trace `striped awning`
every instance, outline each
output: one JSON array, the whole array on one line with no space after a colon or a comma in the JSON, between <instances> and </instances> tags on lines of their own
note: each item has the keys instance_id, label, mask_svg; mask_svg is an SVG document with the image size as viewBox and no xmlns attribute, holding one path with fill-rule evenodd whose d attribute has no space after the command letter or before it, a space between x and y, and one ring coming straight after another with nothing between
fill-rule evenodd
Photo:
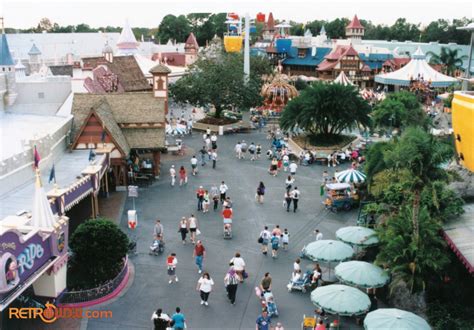
<instances>
[{"instance_id":1,"label":"striped awning","mask_svg":"<svg viewBox=\"0 0 474 330\"><path fill-rule=\"evenodd\" d=\"M363 173L354 169L349 169L339 173L336 175L336 179L338 182L345 183L360 183L365 182L367 176Z\"/></svg>"}]
</instances>

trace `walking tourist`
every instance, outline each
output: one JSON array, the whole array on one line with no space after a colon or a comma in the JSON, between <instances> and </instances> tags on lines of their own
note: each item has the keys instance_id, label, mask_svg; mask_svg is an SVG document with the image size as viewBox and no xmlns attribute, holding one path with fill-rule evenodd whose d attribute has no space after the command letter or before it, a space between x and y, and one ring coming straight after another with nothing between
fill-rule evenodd
<instances>
[{"instance_id":1,"label":"walking tourist","mask_svg":"<svg viewBox=\"0 0 474 330\"><path fill-rule=\"evenodd\" d=\"M174 186L175 184L176 175L176 171L174 167L174 165L171 165L170 171L168 172L170 172L171 182L171 186Z\"/></svg>"},{"instance_id":2,"label":"walking tourist","mask_svg":"<svg viewBox=\"0 0 474 330\"><path fill-rule=\"evenodd\" d=\"M258 203L263 204L265 192L265 186L263 182L262 181L258 184L260 185L257 187L256 195L256 199Z\"/></svg>"},{"instance_id":3,"label":"walking tourist","mask_svg":"<svg viewBox=\"0 0 474 330\"><path fill-rule=\"evenodd\" d=\"M242 146L240 141L238 141L234 148L236 155L237 158L240 159L241 159L242 155Z\"/></svg>"},{"instance_id":4,"label":"walking tourist","mask_svg":"<svg viewBox=\"0 0 474 330\"><path fill-rule=\"evenodd\" d=\"M186 328L187 328L184 314L181 313L181 311L180 307L176 307L176 311L171 318L174 325L173 326L175 330L183 330Z\"/></svg>"},{"instance_id":5,"label":"walking tourist","mask_svg":"<svg viewBox=\"0 0 474 330\"><path fill-rule=\"evenodd\" d=\"M294 182L294 180L291 175L288 175L287 179L285 181L285 186L287 191L289 191L291 189L292 185Z\"/></svg>"},{"instance_id":6,"label":"walking tourist","mask_svg":"<svg viewBox=\"0 0 474 330\"><path fill-rule=\"evenodd\" d=\"M214 184L213 184L209 192L209 195L213 202L213 207L214 211L216 211L218 207L219 199L219 191L216 185Z\"/></svg>"},{"instance_id":7,"label":"walking tourist","mask_svg":"<svg viewBox=\"0 0 474 330\"><path fill-rule=\"evenodd\" d=\"M284 330L284 328L281 322L277 322L276 326L275 326L274 330Z\"/></svg>"},{"instance_id":8,"label":"walking tourist","mask_svg":"<svg viewBox=\"0 0 474 330\"><path fill-rule=\"evenodd\" d=\"M195 260L195 262L198 268L198 273L201 274L203 269L203 263L206 253L206 251L203 245L202 244L201 240L197 240L196 244L193 251L193 256Z\"/></svg>"},{"instance_id":9,"label":"walking tourist","mask_svg":"<svg viewBox=\"0 0 474 330\"><path fill-rule=\"evenodd\" d=\"M222 181L220 187L219 186L220 196L220 200L222 204L225 201L226 197L226 192L227 192L229 188L228 187L225 183L226 182Z\"/></svg>"},{"instance_id":10,"label":"walking tourist","mask_svg":"<svg viewBox=\"0 0 474 330\"><path fill-rule=\"evenodd\" d=\"M276 237L280 237L282 233L282 232L279 225L276 225L274 229L272 231L272 235L274 234L278 236Z\"/></svg>"},{"instance_id":11,"label":"walking tourist","mask_svg":"<svg viewBox=\"0 0 474 330\"><path fill-rule=\"evenodd\" d=\"M242 140L241 144L241 148L242 158L245 159L245 156L248 149L248 146L246 142L244 141L246 140Z\"/></svg>"},{"instance_id":12,"label":"walking tourist","mask_svg":"<svg viewBox=\"0 0 474 330\"><path fill-rule=\"evenodd\" d=\"M262 293L262 295L266 292L271 292L272 286L272 279L269 272L266 272L260 283L260 289Z\"/></svg>"},{"instance_id":13,"label":"walking tourist","mask_svg":"<svg viewBox=\"0 0 474 330\"><path fill-rule=\"evenodd\" d=\"M283 157L283 164L284 172L287 172L288 171L289 163L289 157L286 153Z\"/></svg>"},{"instance_id":14,"label":"walking tourist","mask_svg":"<svg viewBox=\"0 0 474 330\"><path fill-rule=\"evenodd\" d=\"M163 225L162 225L160 220L158 219L157 218L154 228L154 237L155 237L159 239L163 239L164 233Z\"/></svg>"},{"instance_id":15,"label":"walking tourist","mask_svg":"<svg viewBox=\"0 0 474 330\"><path fill-rule=\"evenodd\" d=\"M180 232L183 245L186 243L186 238L188 231L188 226L189 228L188 220L185 218L187 217L182 217L181 221L180 219L179 227L178 231Z\"/></svg>"},{"instance_id":16,"label":"walking tourist","mask_svg":"<svg viewBox=\"0 0 474 330\"><path fill-rule=\"evenodd\" d=\"M289 168L291 176L294 178L295 174L296 176L296 171L298 167L298 165L294 162L296 161L292 161L289 165Z\"/></svg>"},{"instance_id":17,"label":"walking tourist","mask_svg":"<svg viewBox=\"0 0 474 330\"><path fill-rule=\"evenodd\" d=\"M294 263L293 266L293 270L294 272L298 271L301 271L301 259L299 258L297 258Z\"/></svg>"},{"instance_id":18,"label":"walking tourist","mask_svg":"<svg viewBox=\"0 0 474 330\"><path fill-rule=\"evenodd\" d=\"M237 274L240 278L240 282L243 283L245 278L244 274L246 265L244 260L239 252L237 252L233 258L229 261L234 265L234 269Z\"/></svg>"},{"instance_id":19,"label":"walking tourist","mask_svg":"<svg viewBox=\"0 0 474 330\"><path fill-rule=\"evenodd\" d=\"M196 197L198 201L197 205L197 209L198 211L202 211L203 209L203 205L205 190L204 191L203 186L200 186L196 192Z\"/></svg>"},{"instance_id":20,"label":"walking tourist","mask_svg":"<svg viewBox=\"0 0 474 330\"><path fill-rule=\"evenodd\" d=\"M248 151L249 149L250 159L252 161L256 160L255 159L256 146L255 146L254 142L250 142L252 143L249 146Z\"/></svg>"},{"instance_id":21,"label":"walking tourist","mask_svg":"<svg viewBox=\"0 0 474 330\"><path fill-rule=\"evenodd\" d=\"M208 190L205 190L205 192L203 198L203 213L205 213L209 212L210 198L210 196Z\"/></svg>"},{"instance_id":22,"label":"walking tourist","mask_svg":"<svg viewBox=\"0 0 474 330\"><path fill-rule=\"evenodd\" d=\"M212 167L214 169L216 168L217 156L217 154L215 150L214 149L211 153Z\"/></svg>"},{"instance_id":23,"label":"walking tourist","mask_svg":"<svg viewBox=\"0 0 474 330\"><path fill-rule=\"evenodd\" d=\"M223 209L232 209L232 202L229 196L227 196L222 205L223 205Z\"/></svg>"},{"instance_id":24,"label":"walking tourist","mask_svg":"<svg viewBox=\"0 0 474 330\"><path fill-rule=\"evenodd\" d=\"M256 147L256 159L260 159L261 155L262 149L260 144L257 144Z\"/></svg>"},{"instance_id":25,"label":"walking tourist","mask_svg":"<svg viewBox=\"0 0 474 330\"><path fill-rule=\"evenodd\" d=\"M286 207L287 213L288 211L289 213L292 200L291 193L289 189L285 191L283 205L284 203L284 207Z\"/></svg>"},{"instance_id":26,"label":"walking tourist","mask_svg":"<svg viewBox=\"0 0 474 330\"><path fill-rule=\"evenodd\" d=\"M269 171L270 175L277 176L278 172L278 162L276 157L274 157L271 162L270 168Z\"/></svg>"},{"instance_id":27,"label":"walking tourist","mask_svg":"<svg viewBox=\"0 0 474 330\"><path fill-rule=\"evenodd\" d=\"M300 196L300 192L296 186L295 186L294 190L291 192L291 196L293 205L293 210L295 213L298 207L298 203Z\"/></svg>"},{"instance_id":28,"label":"walking tourist","mask_svg":"<svg viewBox=\"0 0 474 330\"><path fill-rule=\"evenodd\" d=\"M320 229L317 229L314 231L315 235L315 240L318 241L323 239L323 234L318 230Z\"/></svg>"},{"instance_id":29,"label":"walking tourist","mask_svg":"<svg viewBox=\"0 0 474 330\"><path fill-rule=\"evenodd\" d=\"M185 170L184 166L181 166L179 171L180 179L180 186L184 185L182 184L187 184L188 179L186 170Z\"/></svg>"},{"instance_id":30,"label":"walking tourist","mask_svg":"<svg viewBox=\"0 0 474 330\"><path fill-rule=\"evenodd\" d=\"M197 165L198 161L195 155L191 158L191 160L192 174L194 177L197 173Z\"/></svg>"},{"instance_id":31,"label":"walking tourist","mask_svg":"<svg viewBox=\"0 0 474 330\"><path fill-rule=\"evenodd\" d=\"M280 243L280 237L275 233L273 233L272 236L271 240L272 250L272 258L276 258L278 255L278 251Z\"/></svg>"},{"instance_id":32,"label":"walking tourist","mask_svg":"<svg viewBox=\"0 0 474 330\"><path fill-rule=\"evenodd\" d=\"M240 279L234 268L234 266L232 262L228 271L225 276L224 281L227 293L227 297L229 298L231 305L235 305L236 294L238 286Z\"/></svg>"},{"instance_id":33,"label":"walking tourist","mask_svg":"<svg viewBox=\"0 0 474 330\"><path fill-rule=\"evenodd\" d=\"M208 306L208 299L214 285L214 282L210 276L206 271L198 281L197 285L196 290L200 291L201 303L201 305L205 305Z\"/></svg>"},{"instance_id":34,"label":"walking tourist","mask_svg":"<svg viewBox=\"0 0 474 330\"><path fill-rule=\"evenodd\" d=\"M281 241L283 245L283 249L286 250L288 250L289 241L289 237L290 235L288 231L289 230L285 228L283 234L281 236Z\"/></svg>"},{"instance_id":35,"label":"walking tourist","mask_svg":"<svg viewBox=\"0 0 474 330\"><path fill-rule=\"evenodd\" d=\"M191 214L191 216L188 220L189 229L190 233L190 237L192 244L195 244L196 235L198 228L198 222L194 214Z\"/></svg>"},{"instance_id":36,"label":"walking tourist","mask_svg":"<svg viewBox=\"0 0 474 330\"><path fill-rule=\"evenodd\" d=\"M214 149L214 152L217 148L217 137L216 133L213 133L211 137L211 147L213 151Z\"/></svg>"},{"instance_id":37,"label":"walking tourist","mask_svg":"<svg viewBox=\"0 0 474 330\"><path fill-rule=\"evenodd\" d=\"M152 315L151 320L153 321L154 327L155 330L167 330L167 329L170 324L171 318L165 313L163 313L161 308L158 308Z\"/></svg>"},{"instance_id":38,"label":"walking tourist","mask_svg":"<svg viewBox=\"0 0 474 330\"><path fill-rule=\"evenodd\" d=\"M266 226L265 225L264 230L262 230L259 236L258 242L261 244L261 249L263 254L266 255L267 255L268 249L268 244L271 237L271 233L268 230L268 226Z\"/></svg>"},{"instance_id":39,"label":"walking tourist","mask_svg":"<svg viewBox=\"0 0 474 330\"><path fill-rule=\"evenodd\" d=\"M209 150L205 147L207 146L203 146L200 150L201 164L203 167L206 164L205 159L205 158L207 154L207 150Z\"/></svg>"},{"instance_id":40,"label":"walking tourist","mask_svg":"<svg viewBox=\"0 0 474 330\"><path fill-rule=\"evenodd\" d=\"M256 330L271 330L271 319L266 309L263 309L261 315L257 318L256 323Z\"/></svg>"},{"instance_id":41,"label":"walking tourist","mask_svg":"<svg viewBox=\"0 0 474 330\"><path fill-rule=\"evenodd\" d=\"M176 274L176 269L178 261L175 253L171 253L167 258L167 271L169 278L169 283L170 285L173 281L173 277L176 283L177 281L178 283L178 278Z\"/></svg>"}]
</instances>

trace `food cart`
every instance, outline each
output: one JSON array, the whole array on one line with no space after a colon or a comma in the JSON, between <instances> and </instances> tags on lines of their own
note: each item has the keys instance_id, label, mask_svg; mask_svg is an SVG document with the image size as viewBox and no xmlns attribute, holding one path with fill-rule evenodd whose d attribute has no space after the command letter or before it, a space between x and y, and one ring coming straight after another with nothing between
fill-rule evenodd
<instances>
[{"instance_id":1,"label":"food cart","mask_svg":"<svg viewBox=\"0 0 474 330\"><path fill-rule=\"evenodd\" d=\"M326 198L324 202L326 208L334 212L336 212L341 209L347 211L351 209L355 205L359 203L359 197L357 193L350 184L346 183L329 183L325 185L326 193Z\"/></svg>"}]
</instances>

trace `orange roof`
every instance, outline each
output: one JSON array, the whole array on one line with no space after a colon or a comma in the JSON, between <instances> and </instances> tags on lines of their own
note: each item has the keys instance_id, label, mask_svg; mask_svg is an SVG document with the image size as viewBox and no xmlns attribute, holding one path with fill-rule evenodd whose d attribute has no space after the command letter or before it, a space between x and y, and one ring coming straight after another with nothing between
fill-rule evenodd
<instances>
[{"instance_id":1,"label":"orange roof","mask_svg":"<svg viewBox=\"0 0 474 330\"><path fill-rule=\"evenodd\" d=\"M357 28L361 29L360 28L364 29L364 28L361 24L356 14L350 23L346 28Z\"/></svg>"},{"instance_id":2,"label":"orange roof","mask_svg":"<svg viewBox=\"0 0 474 330\"><path fill-rule=\"evenodd\" d=\"M338 62L339 61L331 61L325 60L319 65L318 66L317 70L319 71L323 71L330 70L334 68Z\"/></svg>"},{"instance_id":3,"label":"orange roof","mask_svg":"<svg viewBox=\"0 0 474 330\"><path fill-rule=\"evenodd\" d=\"M195 37L193 33L194 32L191 32L186 41L185 45L185 49L193 49L198 50L199 48L199 46Z\"/></svg>"},{"instance_id":4,"label":"orange roof","mask_svg":"<svg viewBox=\"0 0 474 330\"><path fill-rule=\"evenodd\" d=\"M338 60L347 50L347 46L337 45L335 50L325 56L326 59L331 60Z\"/></svg>"}]
</instances>

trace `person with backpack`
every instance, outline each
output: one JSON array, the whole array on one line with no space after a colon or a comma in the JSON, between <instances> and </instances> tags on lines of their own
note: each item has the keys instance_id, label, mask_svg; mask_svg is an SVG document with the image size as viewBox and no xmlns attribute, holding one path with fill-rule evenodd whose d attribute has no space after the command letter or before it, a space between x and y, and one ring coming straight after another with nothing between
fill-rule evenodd
<instances>
[{"instance_id":1,"label":"person with backpack","mask_svg":"<svg viewBox=\"0 0 474 330\"><path fill-rule=\"evenodd\" d=\"M265 186L263 182L260 182L258 188L257 186L256 197L258 203L263 204L264 197L265 193Z\"/></svg>"},{"instance_id":2,"label":"person with backpack","mask_svg":"<svg viewBox=\"0 0 474 330\"><path fill-rule=\"evenodd\" d=\"M250 156L250 160L253 161L257 158L255 158L256 147L254 143L255 142L251 142L251 144L250 144L248 149L249 151Z\"/></svg>"},{"instance_id":3,"label":"person with backpack","mask_svg":"<svg viewBox=\"0 0 474 330\"><path fill-rule=\"evenodd\" d=\"M297 187L295 186L294 190L291 193L292 200L293 204L293 209L294 213L295 213L298 207L298 202L300 197L300 193Z\"/></svg>"},{"instance_id":4,"label":"person with backpack","mask_svg":"<svg viewBox=\"0 0 474 330\"><path fill-rule=\"evenodd\" d=\"M291 194L290 190L286 190L285 192L284 199L284 206L286 207L287 213L288 211L289 213L292 200Z\"/></svg>"},{"instance_id":5,"label":"person with backpack","mask_svg":"<svg viewBox=\"0 0 474 330\"><path fill-rule=\"evenodd\" d=\"M234 264L230 262L230 267L228 271L225 276L224 280L225 288L226 286L227 295L232 305L235 305L236 294L238 286L240 279L234 268Z\"/></svg>"},{"instance_id":6,"label":"person with backpack","mask_svg":"<svg viewBox=\"0 0 474 330\"><path fill-rule=\"evenodd\" d=\"M170 324L171 320L171 318L165 313L163 313L161 308L158 308L152 315L151 320L153 321L154 327L155 330L167 330Z\"/></svg>"},{"instance_id":7,"label":"person with backpack","mask_svg":"<svg viewBox=\"0 0 474 330\"><path fill-rule=\"evenodd\" d=\"M245 159L245 156L248 149L248 146L246 142L244 141L246 140L242 140L241 147L242 158Z\"/></svg>"},{"instance_id":8,"label":"person with backpack","mask_svg":"<svg viewBox=\"0 0 474 330\"><path fill-rule=\"evenodd\" d=\"M257 144L256 147L256 159L260 159L261 155L262 149L260 144Z\"/></svg>"},{"instance_id":9,"label":"person with backpack","mask_svg":"<svg viewBox=\"0 0 474 330\"><path fill-rule=\"evenodd\" d=\"M184 330L186 327L187 329L185 317L183 313L181 313L181 311L180 307L176 307L176 313L170 318L172 319L171 323L173 324L173 328L176 330Z\"/></svg>"},{"instance_id":10,"label":"person with backpack","mask_svg":"<svg viewBox=\"0 0 474 330\"><path fill-rule=\"evenodd\" d=\"M268 230L268 226L265 226L263 231L260 233L258 241L261 245L262 253L265 255L267 255L268 251L268 244L271 237L271 233Z\"/></svg>"},{"instance_id":11,"label":"person with backpack","mask_svg":"<svg viewBox=\"0 0 474 330\"><path fill-rule=\"evenodd\" d=\"M278 254L278 251L280 243L280 237L275 233L274 232L271 239L272 251L272 258L276 258Z\"/></svg>"}]
</instances>

